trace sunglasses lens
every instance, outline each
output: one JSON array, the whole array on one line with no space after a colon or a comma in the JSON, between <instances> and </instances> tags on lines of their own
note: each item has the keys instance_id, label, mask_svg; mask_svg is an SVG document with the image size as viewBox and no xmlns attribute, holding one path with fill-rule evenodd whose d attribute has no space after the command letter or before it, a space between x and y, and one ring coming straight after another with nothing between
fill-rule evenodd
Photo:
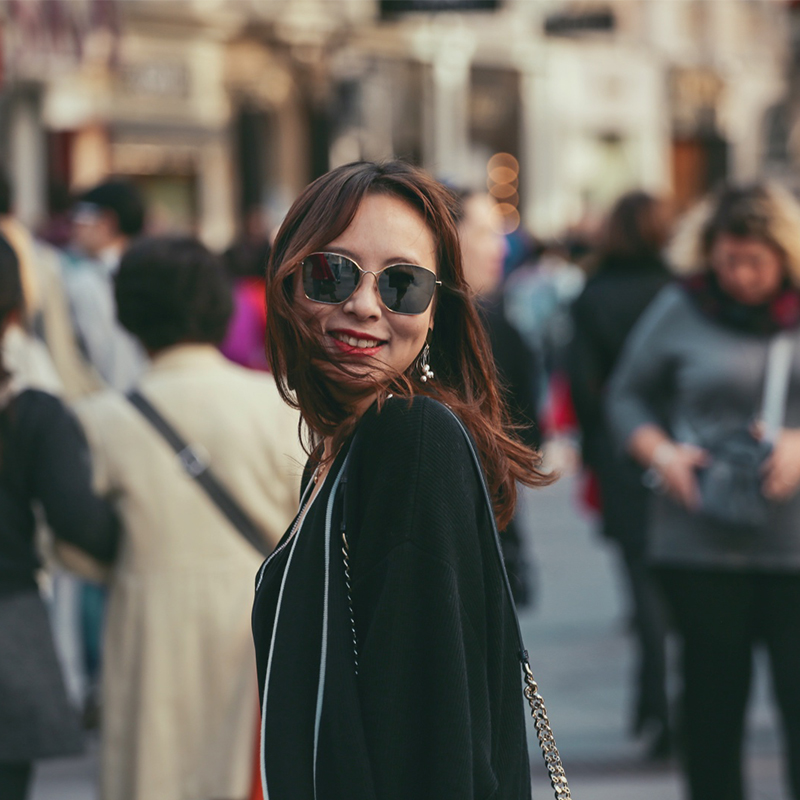
<instances>
[{"instance_id":1,"label":"sunglasses lens","mask_svg":"<svg viewBox=\"0 0 800 800\"><path fill-rule=\"evenodd\" d=\"M422 313L428 308L434 293L436 282L436 275L429 270L415 265L393 265L381 272L378 279L378 287L381 298L388 309L397 313L414 315Z\"/></svg>"},{"instance_id":2,"label":"sunglasses lens","mask_svg":"<svg viewBox=\"0 0 800 800\"><path fill-rule=\"evenodd\" d=\"M360 272L356 264L349 258L334 253L315 253L302 260L302 277L304 292L309 299L323 303L338 304L350 297L357 287L360 277Z\"/></svg>"},{"instance_id":3,"label":"sunglasses lens","mask_svg":"<svg viewBox=\"0 0 800 800\"><path fill-rule=\"evenodd\" d=\"M332 253L313 253L301 261L303 287L306 297L320 303L337 304L347 300L357 288L362 274L355 262L344 256ZM399 264L390 266L377 274L379 296L388 309L396 313L413 315L422 313L429 307L436 285L436 277L434 273L420 266Z\"/></svg>"}]
</instances>

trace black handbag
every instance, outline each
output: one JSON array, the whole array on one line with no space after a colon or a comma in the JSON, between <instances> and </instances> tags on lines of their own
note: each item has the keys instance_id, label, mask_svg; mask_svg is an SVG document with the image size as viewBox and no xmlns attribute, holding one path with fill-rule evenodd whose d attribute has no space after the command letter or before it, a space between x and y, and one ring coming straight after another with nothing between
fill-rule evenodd
<instances>
[{"instance_id":1,"label":"black handbag","mask_svg":"<svg viewBox=\"0 0 800 800\"><path fill-rule=\"evenodd\" d=\"M760 439L756 438L749 428L737 428L704 445L710 456L709 465L698 470L697 477L701 501L700 514L710 520L733 528L748 529L763 528L767 523L771 504L762 493L763 466L772 451L774 442L783 423L790 372L793 342L788 336L781 334L772 340L768 354L761 417L765 435Z\"/></svg>"},{"instance_id":2,"label":"black handbag","mask_svg":"<svg viewBox=\"0 0 800 800\"><path fill-rule=\"evenodd\" d=\"M706 447L710 455L710 462L708 466L698 471L698 482L701 499L701 512L703 516L718 523L741 528L759 528L765 525L768 517L769 505L761 490L763 464L773 449L769 442L756 439L748 429L739 429L721 437L719 441Z\"/></svg>"}]
</instances>

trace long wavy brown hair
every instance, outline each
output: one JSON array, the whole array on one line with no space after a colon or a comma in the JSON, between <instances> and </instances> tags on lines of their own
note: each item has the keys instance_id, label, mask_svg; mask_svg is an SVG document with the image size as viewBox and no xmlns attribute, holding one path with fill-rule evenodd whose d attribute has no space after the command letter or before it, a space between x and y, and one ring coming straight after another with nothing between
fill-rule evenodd
<instances>
[{"instance_id":1,"label":"long wavy brown hair","mask_svg":"<svg viewBox=\"0 0 800 800\"><path fill-rule=\"evenodd\" d=\"M459 242L453 215L455 199L449 191L422 170L397 160L383 163L357 162L334 169L309 185L291 207L279 231L269 261L267 273L267 356L283 400L299 410L306 428L305 444L309 453L318 453L322 437L333 437L334 453L356 424L355 402L367 393L376 393L380 405L389 393L410 398L416 395L428 395L450 406L474 437L489 485L500 529L510 523L516 502L516 482L540 487L553 479L541 471L541 456L523 444L505 406L487 337L464 280ZM323 249L350 225L364 197L378 193L399 198L422 215L436 242L438 276L442 283L434 300L435 329L430 342L430 360L436 379L425 383L419 379L416 360L404 373L386 376L385 368L371 386L336 380L336 375L353 375L351 368L332 357L322 343L319 326L312 317L299 313L294 299L299 262L309 254Z\"/></svg>"}]
</instances>

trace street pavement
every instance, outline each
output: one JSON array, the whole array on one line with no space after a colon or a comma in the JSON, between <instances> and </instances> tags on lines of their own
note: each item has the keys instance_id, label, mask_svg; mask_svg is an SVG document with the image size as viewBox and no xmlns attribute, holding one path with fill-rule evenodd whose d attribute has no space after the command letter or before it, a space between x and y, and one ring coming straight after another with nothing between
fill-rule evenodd
<instances>
[{"instance_id":1,"label":"street pavement","mask_svg":"<svg viewBox=\"0 0 800 800\"><path fill-rule=\"evenodd\" d=\"M644 758L644 745L627 736L631 705L630 679L633 673L632 643L627 631L627 610L613 553L594 531L594 523L576 511L577 483L567 476L548 489L525 492L522 502L529 543L537 565L538 598L534 608L521 612L522 629L534 671L546 704L575 800L682 800L681 776L674 763L647 764ZM776 722L769 700L769 687L763 658L757 659L757 678L748 719L747 760L750 800L789 800L782 785ZM31 800L95 800L96 745L85 758L44 763L39 769ZM529 731L535 800L553 797L531 724Z\"/></svg>"},{"instance_id":2,"label":"street pavement","mask_svg":"<svg viewBox=\"0 0 800 800\"><path fill-rule=\"evenodd\" d=\"M578 484L574 478L566 477L547 489L526 492L523 500L528 540L538 566L538 599L534 609L521 613L522 631L540 689L543 696L574 797L578 800L682 800L683 788L676 762L648 763L644 757L644 744L629 737L634 667L633 639L628 633L629 612L614 551L596 531L595 521L578 512ZM781 777L777 723L770 701L766 665L760 653L756 663L756 678L748 717L747 758L748 800L788 800ZM552 797L541 757L535 751L535 729L528 727L535 799ZM674 699L678 694L675 642L670 642L671 679L670 694Z\"/></svg>"}]
</instances>

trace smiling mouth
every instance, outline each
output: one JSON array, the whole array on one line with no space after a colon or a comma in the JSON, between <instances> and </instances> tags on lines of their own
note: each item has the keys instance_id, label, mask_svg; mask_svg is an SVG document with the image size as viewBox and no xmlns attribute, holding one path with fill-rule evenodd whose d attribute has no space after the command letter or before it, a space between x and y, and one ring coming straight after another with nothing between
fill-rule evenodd
<instances>
[{"instance_id":1,"label":"smiling mouth","mask_svg":"<svg viewBox=\"0 0 800 800\"><path fill-rule=\"evenodd\" d=\"M335 344L340 350L349 354L368 355L375 355L386 342L375 338L355 335L341 331L329 331L329 335Z\"/></svg>"}]
</instances>

